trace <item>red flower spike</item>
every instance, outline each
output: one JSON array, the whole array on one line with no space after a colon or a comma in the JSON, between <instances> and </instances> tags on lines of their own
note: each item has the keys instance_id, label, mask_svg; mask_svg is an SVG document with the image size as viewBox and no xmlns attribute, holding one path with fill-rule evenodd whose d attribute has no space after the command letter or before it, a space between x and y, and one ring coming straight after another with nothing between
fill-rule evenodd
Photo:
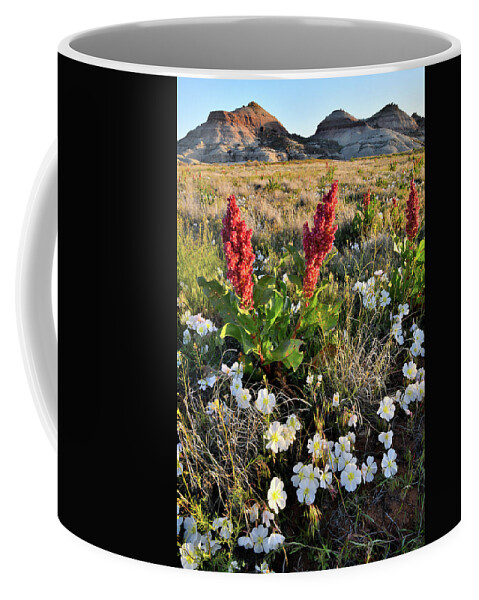
<instances>
[{"instance_id":1,"label":"red flower spike","mask_svg":"<svg viewBox=\"0 0 479 600\"><path fill-rule=\"evenodd\" d=\"M311 231L307 221L303 226L303 246L305 254L306 264L306 269L303 281L303 293L305 298L309 298L313 295L319 274L319 271L325 257L330 251L333 245L334 239L338 226L334 225L335 217L335 210L338 200L337 196L338 190L338 183L336 180L332 185L329 191L318 204L314 218L314 226Z\"/></svg>"},{"instance_id":2,"label":"red flower spike","mask_svg":"<svg viewBox=\"0 0 479 600\"><path fill-rule=\"evenodd\" d=\"M363 206L364 212L367 212L368 209L370 204L370 190L369 188L367 194L364 194L363 199Z\"/></svg>"},{"instance_id":3,"label":"red flower spike","mask_svg":"<svg viewBox=\"0 0 479 600\"><path fill-rule=\"evenodd\" d=\"M223 227L221 232L227 264L227 277L233 286L237 294L241 300L241 307L249 309L253 306L253 283L252 279L253 265L255 258L251 243L252 229L247 229L246 223L242 218L234 194L228 197L228 206L226 214L223 220Z\"/></svg>"},{"instance_id":4,"label":"red flower spike","mask_svg":"<svg viewBox=\"0 0 479 600\"><path fill-rule=\"evenodd\" d=\"M409 197L407 202L406 211L406 217L407 221L406 226L406 233L408 238L410 242L413 242L417 234L419 227L419 199L414 180L411 180Z\"/></svg>"}]
</instances>

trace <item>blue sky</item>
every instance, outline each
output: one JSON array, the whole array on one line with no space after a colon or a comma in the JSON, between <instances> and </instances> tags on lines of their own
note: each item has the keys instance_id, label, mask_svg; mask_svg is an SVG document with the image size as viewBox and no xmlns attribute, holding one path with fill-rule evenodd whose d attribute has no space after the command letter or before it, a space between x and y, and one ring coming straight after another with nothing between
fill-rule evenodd
<instances>
[{"instance_id":1,"label":"blue sky","mask_svg":"<svg viewBox=\"0 0 479 600\"><path fill-rule=\"evenodd\" d=\"M178 78L177 119L177 136L180 140L189 131L207 120L209 112L215 110L224 110L231 111L254 100L279 120L289 132L309 136L314 133L319 122L334 110L342 108L359 119L371 116L389 102L394 102L410 115L414 112L424 116L424 68L415 69L375 75L325 79L289 80L238 80Z\"/></svg>"}]
</instances>

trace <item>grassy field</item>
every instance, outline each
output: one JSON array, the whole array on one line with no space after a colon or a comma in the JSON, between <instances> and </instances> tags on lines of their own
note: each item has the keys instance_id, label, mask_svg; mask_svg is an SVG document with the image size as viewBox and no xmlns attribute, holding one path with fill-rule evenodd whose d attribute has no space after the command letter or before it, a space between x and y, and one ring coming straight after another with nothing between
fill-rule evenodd
<instances>
[{"instance_id":1,"label":"grassy field","mask_svg":"<svg viewBox=\"0 0 479 600\"><path fill-rule=\"evenodd\" d=\"M273 572L327 569L374 561L418 548L424 544L424 193L424 152L346 161L311 160L283 163L177 166L177 280L178 550L184 567L224 571ZM243 219L252 230L254 307L242 307L229 280L221 233L229 195L234 194ZM316 207L336 179L338 183L334 244L321 267L314 297L304 296L303 222L312 225ZM406 241L406 207L413 180L419 197L419 230L412 241Z\"/></svg>"}]
</instances>

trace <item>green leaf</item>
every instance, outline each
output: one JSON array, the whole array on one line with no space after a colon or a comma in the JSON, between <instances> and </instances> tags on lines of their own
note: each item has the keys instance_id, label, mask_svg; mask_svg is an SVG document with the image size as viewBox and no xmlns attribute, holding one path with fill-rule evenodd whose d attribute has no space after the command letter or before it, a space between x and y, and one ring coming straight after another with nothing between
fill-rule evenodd
<instances>
[{"instance_id":1,"label":"green leaf","mask_svg":"<svg viewBox=\"0 0 479 600\"><path fill-rule=\"evenodd\" d=\"M278 316L281 313L283 306L284 301L283 296L273 289L273 295L269 302L268 301L268 306L266 312L266 319L271 326L276 320Z\"/></svg>"},{"instance_id":2,"label":"green leaf","mask_svg":"<svg viewBox=\"0 0 479 600\"><path fill-rule=\"evenodd\" d=\"M269 362L281 361L288 368L292 368L296 370L303 360L303 353L299 349L303 342L301 339L286 339L273 351L268 353L270 358Z\"/></svg>"},{"instance_id":3,"label":"green leaf","mask_svg":"<svg viewBox=\"0 0 479 600\"><path fill-rule=\"evenodd\" d=\"M246 332L244 328L234 323L226 323L222 329L220 333L220 337L223 338L228 337L226 336L232 337L238 341L242 346L245 354L249 354L256 347L252 340L250 335Z\"/></svg>"}]
</instances>

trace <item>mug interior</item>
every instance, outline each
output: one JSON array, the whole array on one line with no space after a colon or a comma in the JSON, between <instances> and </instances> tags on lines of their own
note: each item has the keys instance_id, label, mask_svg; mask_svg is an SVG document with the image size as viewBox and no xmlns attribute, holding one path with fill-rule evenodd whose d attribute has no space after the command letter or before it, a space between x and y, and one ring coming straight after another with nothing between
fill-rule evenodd
<instances>
[{"instance_id":1,"label":"mug interior","mask_svg":"<svg viewBox=\"0 0 479 600\"><path fill-rule=\"evenodd\" d=\"M351 20L291 17L224 17L220 18L185 19L130 24L99 29L72 36L68 41L69 48L83 55L116 62L182 69L194 69L252 71L269 71L341 69L417 61L450 52L456 40L448 35L431 30L389 23Z\"/></svg>"}]
</instances>

